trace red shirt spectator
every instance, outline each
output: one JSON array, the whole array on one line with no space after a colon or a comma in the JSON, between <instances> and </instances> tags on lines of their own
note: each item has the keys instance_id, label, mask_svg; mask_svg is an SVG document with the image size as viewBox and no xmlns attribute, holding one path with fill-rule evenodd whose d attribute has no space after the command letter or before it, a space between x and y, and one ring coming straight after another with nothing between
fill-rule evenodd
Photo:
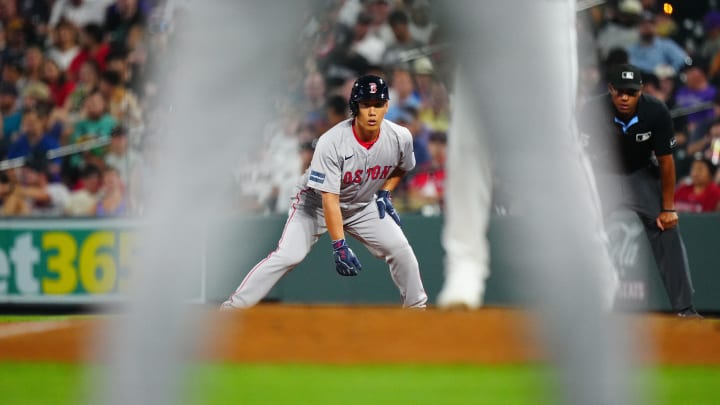
<instances>
[{"instance_id":1,"label":"red shirt spectator","mask_svg":"<svg viewBox=\"0 0 720 405\"><path fill-rule=\"evenodd\" d=\"M80 31L80 41L82 46L82 50L73 60L67 70L68 77L73 80L78 77L79 71L82 65L86 60L91 59L95 61L100 69L100 71L104 71L106 66L106 59L111 50L109 44L104 41L104 31L99 25L93 24L89 24Z\"/></svg>"},{"instance_id":2,"label":"red shirt spectator","mask_svg":"<svg viewBox=\"0 0 720 405\"><path fill-rule=\"evenodd\" d=\"M42 76L43 80L48 86L50 90L51 96L55 106L59 107L63 106L67 98L74 89L75 85L74 81L67 80L65 73L61 70L56 61L48 58L43 63L43 69Z\"/></svg>"},{"instance_id":3,"label":"red shirt spectator","mask_svg":"<svg viewBox=\"0 0 720 405\"><path fill-rule=\"evenodd\" d=\"M675 206L678 211L687 212L711 212L720 211L720 187L712 181L713 177L714 168L711 162L706 159L699 159L693 162L690 175L691 179L691 183L683 185L677 188L675 195Z\"/></svg>"}]
</instances>

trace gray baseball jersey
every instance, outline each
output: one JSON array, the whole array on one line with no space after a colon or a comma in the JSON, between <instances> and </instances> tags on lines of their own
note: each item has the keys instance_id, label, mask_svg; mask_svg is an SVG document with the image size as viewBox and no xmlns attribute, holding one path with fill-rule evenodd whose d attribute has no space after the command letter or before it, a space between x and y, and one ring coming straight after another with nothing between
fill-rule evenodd
<instances>
[{"instance_id":1,"label":"gray baseball jersey","mask_svg":"<svg viewBox=\"0 0 720 405\"><path fill-rule=\"evenodd\" d=\"M369 149L355 136L352 124L353 120L349 119L336 125L319 138L310 166L298 184L298 190L312 188L316 193L304 193L302 204L309 208L322 209L322 204L319 195L322 191L339 194L341 210L344 218L352 215L361 210L368 204L374 201L374 195L394 170L398 168L407 172L413 169L415 165L412 136L408 129L385 119L382 123L379 137Z\"/></svg>"}]
</instances>

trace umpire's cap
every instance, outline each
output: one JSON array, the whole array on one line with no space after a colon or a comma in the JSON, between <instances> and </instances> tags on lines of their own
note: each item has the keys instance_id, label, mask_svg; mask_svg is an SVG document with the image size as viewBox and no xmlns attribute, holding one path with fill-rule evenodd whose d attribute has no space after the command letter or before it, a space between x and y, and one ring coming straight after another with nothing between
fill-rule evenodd
<instances>
[{"instance_id":1,"label":"umpire's cap","mask_svg":"<svg viewBox=\"0 0 720 405\"><path fill-rule=\"evenodd\" d=\"M610 84L616 89L625 89L640 90L642 87L642 77L640 69L630 64L622 64L613 66L610 68L609 79Z\"/></svg>"},{"instance_id":2,"label":"umpire's cap","mask_svg":"<svg viewBox=\"0 0 720 405\"><path fill-rule=\"evenodd\" d=\"M364 75L356 80L353 86L349 100L349 105L352 115L357 116L359 109L358 103L361 101L370 100L389 100L389 89L385 80L379 76L371 75Z\"/></svg>"}]
</instances>

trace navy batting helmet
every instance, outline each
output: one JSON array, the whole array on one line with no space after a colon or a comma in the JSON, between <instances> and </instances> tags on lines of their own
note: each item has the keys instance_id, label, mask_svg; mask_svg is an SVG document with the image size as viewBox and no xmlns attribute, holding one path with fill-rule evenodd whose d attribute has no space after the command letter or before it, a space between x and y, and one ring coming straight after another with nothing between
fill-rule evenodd
<instances>
[{"instance_id":1,"label":"navy batting helmet","mask_svg":"<svg viewBox=\"0 0 720 405\"><path fill-rule=\"evenodd\" d=\"M383 78L373 75L366 75L357 79L353 86L349 100L349 105L352 115L357 116L359 109L359 102L367 100L389 100L389 89L387 83Z\"/></svg>"}]
</instances>

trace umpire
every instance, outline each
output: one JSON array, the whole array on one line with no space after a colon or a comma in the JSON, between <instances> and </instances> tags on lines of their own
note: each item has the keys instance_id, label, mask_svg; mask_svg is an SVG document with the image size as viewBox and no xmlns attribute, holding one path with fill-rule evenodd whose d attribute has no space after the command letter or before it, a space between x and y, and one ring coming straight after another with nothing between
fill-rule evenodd
<instances>
[{"instance_id":1,"label":"umpire","mask_svg":"<svg viewBox=\"0 0 720 405\"><path fill-rule=\"evenodd\" d=\"M627 208L636 212L644 226L658 268L673 309L680 317L700 317L693 305L693 291L685 248L678 230L678 216L674 207L674 193L676 181L675 165L672 153L677 143L670 114L664 103L657 99L641 92L642 83L640 69L628 64L613 66L609 71L608 84L609 93L590 100L581 108L578 121L582 139L594 168L605 215L622 208Z\"/></svg>"}]
</instances>

